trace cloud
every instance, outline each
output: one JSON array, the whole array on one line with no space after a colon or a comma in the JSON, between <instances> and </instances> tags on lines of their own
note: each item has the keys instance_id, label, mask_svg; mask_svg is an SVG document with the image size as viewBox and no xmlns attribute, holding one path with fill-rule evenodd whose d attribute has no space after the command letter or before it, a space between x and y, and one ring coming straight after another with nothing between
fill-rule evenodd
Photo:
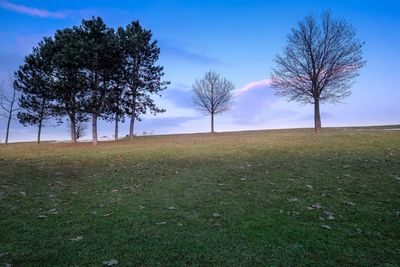
<instances>
[{"instance_id":1,"label":"cloud","mask_svg":"<svg viewBox=\"0 0 400 267\"><path fill-rule=\"evenodd\" d=\"M238 96L245 94L245 93L254 89L265 88L271 85L271 80L269 79L263 79L263 80L252 82L251 82L247 84L241 88L235 91L235 95Z\"/></svg>"},{"instance_id":2,"label":"cloud","mask_svg":"<svg viewBox=\"0 0 400 267\"><path fill-rule=\"evenodd\" d=\"M194 120L199 118L199 116L187 117L182 116L180 117L175 117L157 118L143 119L138 125L139 128L146 130L155 130L153 129L159 130L162 128L174 127L178 127L182 125L181 124L189 121ZM140 123L140 127L139 126Z\"/></svg>"},{"instance_id":3,"label":"cloud","mask_svg":"<svg viewBox=\"0 0 400 267\"><path fill-rule=\"evenodd\" d=\"M187 108L193 108L192 92L190 89L186 90L184 90L176 88L169 88L165 91L164 95L166 100L170 101L178 107Z\"/></svg>"},{"instance_id":4,"label":"cloud","mask_svg":"<svg viewBox=\"0 0 400 267\"><path fill-rule=\"evenodd\" d=\"M67 17L67 13L59 11L55 12L52 12L44 9L40 9L38 8L15 4L11 2L4 0L0 2L0 7L4 9L27 15L44 18L52 18L63 19Z\"/></svg>"},{"instance_id":5,"label":"cloud","mask_svg":"<svg viewBox=\"0 0 400 267\"><path fill-rule=\"evenodd\" d=\"M275 109L275 105L278 99L273 93L273 91L267 85L269 81L263 80L261 81L248 83L243 87L239 89L235 92L235 97L234 102L232 108L228 113L232 118L233 122L246 125L257 124L260 120L264 120L261 117ZM255 89L261 89L259 90L253 90Z\"/></svg>"},{"instance_id":6,"label":"cloud","mask_svg":"<svg viewBox=\"0 0 400 267\"><path fill-rule=\"evenodd\" d=\"M170 59L175 60L179 60L187 62L190 62L198 64L211 65L221 65L222 63L219 59L205 55L189 51L180 47L167 44L164 42L159 42L163 55L164 55Z\"/></svg>"}]
</instances>

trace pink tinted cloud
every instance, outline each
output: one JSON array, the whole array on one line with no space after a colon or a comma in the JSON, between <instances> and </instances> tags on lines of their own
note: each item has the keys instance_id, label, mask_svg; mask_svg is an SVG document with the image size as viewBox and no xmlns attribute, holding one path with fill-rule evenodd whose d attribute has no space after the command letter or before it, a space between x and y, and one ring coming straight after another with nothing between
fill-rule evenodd
<instances>
[{"instance_id":1,"label":"pink tinted cloud","mask_svg":"<svg viewBox=\"0 0 400 267\"><path fill-rule=\"evenodd\" d=\"M51 12L47 10L33 7L29 7L22 5L15 4L11 2L3 0L4 1L0 1L0 7L4 9L5 9L19 13L26 14L32 16L40 17L45 18L53 18L62 19L67 17L67 14L63 12Z\"/></svg>"},{"instance_id":2,"label":"pink tinted cloud","mask_svg":"<svg viewBox=\"0 0 400 267\"><path fill-rule=\"evenodd\" d=\"M252 82L249 83L242 87L237 90L236 89L235 95L238 96L245 94L245 93L254 89L264 88L270 85L271 84L271 80L269 79L263 79L263 80Z\"/></svg>"}]
</instances>

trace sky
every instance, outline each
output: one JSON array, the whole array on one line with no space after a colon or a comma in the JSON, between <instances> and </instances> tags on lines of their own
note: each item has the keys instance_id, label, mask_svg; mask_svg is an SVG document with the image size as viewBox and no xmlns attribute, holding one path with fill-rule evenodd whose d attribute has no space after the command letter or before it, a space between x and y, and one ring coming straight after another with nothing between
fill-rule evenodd
<instances>
[{"instance_id":1,"label":"sky","mask_svg":"<svg viewBox=\"0 0 400 267\"><path fill-rule=\"evenodd\" d=\"M269 1L265 0L236 0L192 1L160 0L110 1L100 0L76 1L0 0L0 79L7 87L10 75L23 63L23 59L44 36L52 36L56 30L80 24L81 20L100 15L109 27L124 26L134 20L139 20L143 27L151 30L161 49L159 64L165 67L164 79L172 82L162 97L156 97L157 104L168 111L157 116L144 115L142 120L136 124L136 134L140 135L144 133L161 134L207 132L210 128L210 118L196 111L192 103L192 83L209 70L215 70L235 84L235 95L231 110L216 117L215 126L216 131L232 131L281 128L313 127L313 105L304 105L276 96L269 84L275 56L283 51L290 31L304 17L311 14L319 15L325 10L330 10L334 16L344 19L356 28L358 38L364 41L364 57L367 62L352 88L352 95L337 105L325 104L321 107L322 125L327 127L369 125L400 124L400 1L338 0ZM35 140L37 129L33 127L24 127L14 120L10 130L10 141ZM43 130L42 139L51 140L67 140L70 134L65 123L55 128L49 121ZM113 133L113 124L100 121L98 136L111 137ZM0 140L4 141L6 124L4 119L0 119ZM120 136L126 135L130 126L126 123L120 127ZM91 138L90 134L84 138Z\"/></svg>"}]
</instances>

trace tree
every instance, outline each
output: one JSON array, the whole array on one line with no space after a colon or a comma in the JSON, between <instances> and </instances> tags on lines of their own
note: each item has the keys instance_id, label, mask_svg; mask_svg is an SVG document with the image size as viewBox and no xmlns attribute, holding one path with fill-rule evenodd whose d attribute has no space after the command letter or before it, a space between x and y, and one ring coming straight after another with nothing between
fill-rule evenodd
<instances>
[{"instance_id":1,"label":"tree","mask_svg":"<svg viewBox=\"0 0 400 267\"><path fill-rule=\"evenodd\" d=\"M38 46L34 48L32 53L25 57L25 62L15 73L14 87L22 93L19 99L20 110L17 116L19 120L24 126L31 125L37 125L38 127L37 143L40 143L41 132L44 121L50 118L54 115L52 89L52 70L51 61L52 53L51 53L53 42L52 38L44 38L44 40L40 42Z\"/></svg>"},{"instance_id":2,"label":"tree","mask_svg":"<svg viewBox=\"0 0 400 267\"><path fill-rule=\"evenodd\" d=\"M83 42L83 47L84 66L86 77L85 76L86 88L86 94L85 98L86 102L85 107L86 111L92 116L92 133L93 145L96 145L98 140L97 133L97 121L99 116L103 113L104 103L107 93L107 88L102 83L102 67L104 52L104 45L108 29L101 18L93 18L90 20L83 20L80 29L79 27Z\"/></svg>"},{"instance_id":3,"label":"tree","mask_svg":"<svg viewBox=\"0 0 400 267\"><path fill-rule=\"evenodd\" d=\"M124 90L126 89L125 68L124 70L125 64L124 54L122 49L122 45L118 35L115 34L113 43L114 55L114 59L113 64L109 73L111 81L110 86L108 93L107 102L103 118L109 121L114 121L114 136L116 142L119 136L119 123L125 121L125 114L123 98Z\"/></svg>"},{"instance_id":4,"label":"tree","mask_svg":"<svg viewBox=\"0 0 400 267\"><path fill-rule=\"evenodd\" d=\"M17 91L13 85L11 94L7 94L5 91L4 81L0 87L0 105L2 112L0 112L0 116L4 117L7 121L6 130L5 144L8 144L10 127L11 123L12 120L15 119L15 115L14 115L19 109L17 101L18 97ZM12 85L12 81L10 84Z\"/></svg>"},{"instance_id":5,"label":"tree","mask_svg":"<svg viewBox=\"0 0 400 267\"><path fill-rule=\"evenodd\" d=\"M108 110L110 114L108 117L110 120L114 120L114 139L116 142L119 138L119 122L124 122L124 114L125 116L122 98L123 96L123 91L124 87L121 80L117 78L113 81L115 81L115 85L113 86L113 90L110 94L109 99Z\"/></svg>"},{"instance_id":6,"label":"tree","mask_svg":"<svg viewBox=\"0 0 400 267\"><path fill-rule=\"evenodd\" d=\"M305 104L310 103L314 105L314 116L315 132L319 132L321 128L320 104L326 102L337 103L351 94L350 88L359 71L366 63L363 59L362 50L364 43L357 39L355 29L349 24L343 20L332 18L330 12L324 12L319 23L314 16L307 16L304 20L299 23L297 28L293 28L288 37L288 43L282 55L275 56L276 67L273 71L272 78L272 86L275 90L277 95L285 96L290 101L294 100Z\"/></svg>"},{"instance_id":7,"label":"tree","mask_svg":"<svg viewBox=\"0 0 400 267\"><path fill-rule=\"evenodd\" d=\"M160 95L161 91L166 89L169 82L160 80L164 74L162 66L156 65L159 57L160 51L156 41L152 41L152 32L148 30L143 29L138 21L134 21L124 28L120 27L118 30L118 37L120 41L123 52L124 60L124 71L125 89L123 93L123 104L125 112L130 118L129 138L132 140L134 136L134 126L135 120L140 120L140 115L145 113L149 110L153 115L162 112L166 110L158 108L151 97L152 94Z\"/></svg>"},{"instance_id":8,"label":"tree","mask_svg":"<svg viewBox=\"0 0 400 267\"><path fill-rule=\"evenodd\" d=\"M87 128L88 128L85 122L78 122L76 126L76 130L77 138L78 140L87 135Z\"/></svg>"},{"instance_id":9,"label":"tree","mask_svg":"<svg viewBox=\"0 0 400 267\"><path fill-rule=\"evenodd\" d=\"M214 133L214 116L218 114L222 113L226 111L230 108L233 96L232 92L234 88L234 84L230 81L222 77L214 71L210 71L205 73L204 77L200 80L196 80L192 86L194 95L193 100L196 108L203 113L211 116L211 132Z\"/></svg>"},{"instance_id":10,"label":"tree","mask_svg":"<svg viewBox=\"0 0 400 267\"><path fill-rule=\"evenodd\" d=\"M77 27L73 27L57 31L54 37L54 53L50 63L53 68L53 83L52 87L55 104L55 111L58 116L67 116L70 122L71 141L77 143L76 125L81 122L85 122L88 120L88 116L85 110L84 103L86 94L85 87L85 74L82 67L83 63L82 51L83 43L82 37Z\"/></svg>"},{"instance_id":11,"label":"tree","mask_svg":"<svg viewBox=\"0 0 400 267\"><path fill-rule=\"evenodd\" d=\"M92 128L93 144L97 145L97 118L107 118L108 110L111 104L109 100L114 99L112 90L114 81L113 80L114 72L117 71L121 64L121 57L118 42L113 30L106 26L101 18L97 17L90 20L83 20L80 29L84 43L83 50L84 65L83 65L86 76L86 84L87 88L86 95L86 111L92 115Z\"/></svg>"}]
</instances>

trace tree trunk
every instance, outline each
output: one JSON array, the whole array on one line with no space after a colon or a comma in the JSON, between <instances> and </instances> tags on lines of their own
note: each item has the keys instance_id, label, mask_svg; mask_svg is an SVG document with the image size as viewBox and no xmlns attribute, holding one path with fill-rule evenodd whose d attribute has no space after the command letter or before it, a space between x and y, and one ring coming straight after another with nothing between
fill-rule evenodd
<instances>
[{"instance_id":1,"label":"tree trunk","mask_svg":"<svg viewBox=\"0 0 400 267\"><path fill-rule=\"evenodd\" d=\"M97 114L92 114L92 141L93 145L97 145L98 138L97 137Z\"/></svg>"},{"instance_id":2,"label":"tree trunk","mask_svg":"<svg viewBox=\"0 0 400 267\"><path fill-rule=\"evenodd\" d=\"M132 112L130 120L130 124L129 139L132 140L133 140L134 134L134 128L135 116L135 112Z\"/></svg>"},{"instance_id":3,"label":"tree trunk","mask_svg":"<svg viewBox=\"0 0 400 267\"><path fill-rule=\"evenodd\" d=\"M6 133L5 144L8 144L9 135L9 131L12 117L12 113L10 112L8 117L7 124Z\"/></svg>"},{"instance_id":4,"label":"tree trunk","mask_svg":"<svg viewBox=\"0 0 400 267\"><path fill-rule=\"evenodd\" d=\"M115 122L115 134L114 132L115 141L118 141L119 130L118 128L119 124L118 126L119 122L119 117L117 113L115 116L116 117Z\"/></svg>"},{"instance_id":5,"label":"tree trunk","mask_svg":"<svg viewBox=\"0 0 400 267\"><path fill-rule=\"evenodd\" d=\"M129 140L133 140L134 136L134 126L136 111L136 100L134 100L132 107L132 109L130 121Z\"/></svg>"},{"instance_id":6,"label":"tree trunk","mask_svg":"<svg viewBox=\"0 0 400 267\"><path fill-rule=\"evenodd\" d=\"M38 128L37 143L40 144L41 138L42 123L42 120L39 120Z\"/></svg>"},{"instance_id":7,"label":"tree trunk","mask_svg":"<svg viewBox=\"0 0 400 267\"><path fill-rule=\"evenodd\" d=\"M315 99L314 104L314 117L315 133L319 133L321 130L321 123L320 110L320 106L319 99Z\"/></svg>"},{"instance_id":8,"label":"tree trunk","mask_svg":"<svg viewBox=\"0 0 400 267\"><path fill-rule=\"evenodd\" d=\"M77 143L76 124L75 117L76 116L71 115L69 116L70 118L70 128L71 140L73 143Z\"/></svg>"},{"instance_id":9,"label":"tree trunk","mask_svg":"<svg viewBox=\"0 0 400 267\"><path fill-rule=\"evenodd\" d=\"M215 114L211 113L211 133L214 133L214 115Z\"/></svg>"}]
</instances>

